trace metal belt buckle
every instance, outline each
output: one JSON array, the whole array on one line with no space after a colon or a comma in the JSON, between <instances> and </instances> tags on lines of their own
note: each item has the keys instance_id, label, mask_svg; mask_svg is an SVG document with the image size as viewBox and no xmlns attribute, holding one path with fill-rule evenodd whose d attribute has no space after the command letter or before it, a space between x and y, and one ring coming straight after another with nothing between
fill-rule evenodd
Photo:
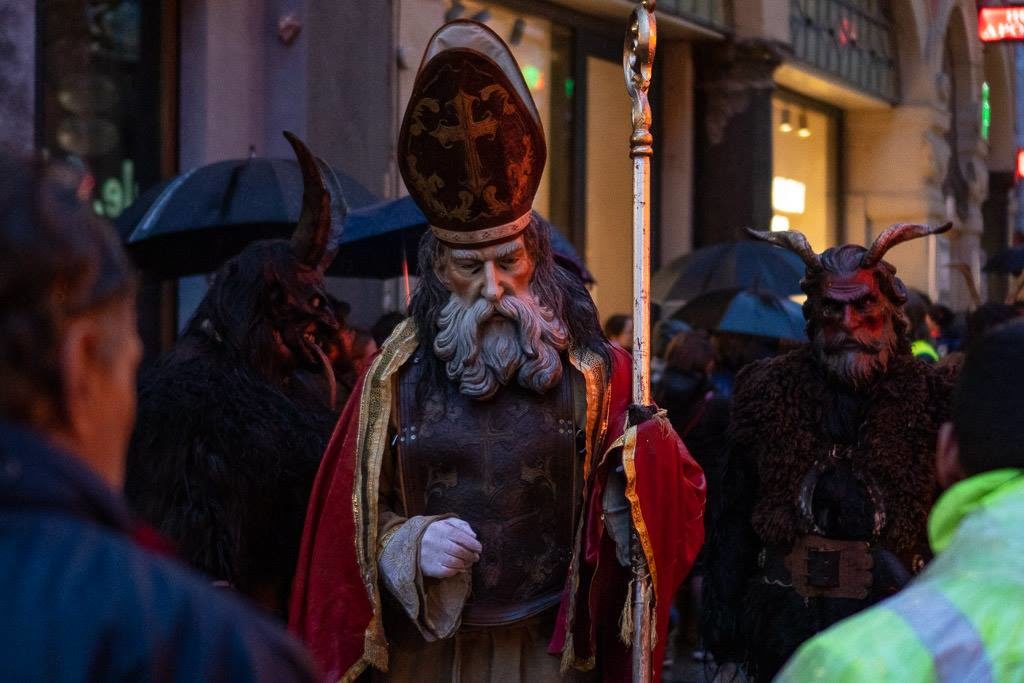
<instances>
[{"instance_id":1,"label":"metal belt buckle","mask_svg":"<svg viewBox=\"0 0 1024 683\"><path fill-rule=\"evenodd\" d=\"M808 535L796 538L791 552L785 557L785 564L792 578L794 589L804 597L821 597L863 599L868 596L873 580L871 571L873 563L869 542L837 540L815 535Z\"/></svg>"},{"instance_id":2,"label":"metal belt buckle","mask_svg":"<svg viewBox=\"0 0 1024 683\"><path fill-rule=\"evenodd\" d=\"M840 584L840 564L843 550L827 550L808 548L806 558L806 565L807 585L816 588L837 588Z\"/></svg>"}]
</instances>

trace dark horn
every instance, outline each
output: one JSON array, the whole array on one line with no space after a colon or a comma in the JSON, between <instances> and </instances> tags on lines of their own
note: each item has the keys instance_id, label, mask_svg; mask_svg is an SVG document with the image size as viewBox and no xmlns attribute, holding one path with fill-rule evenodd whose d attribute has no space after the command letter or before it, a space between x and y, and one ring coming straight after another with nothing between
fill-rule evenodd
<instances>
[{"instance_id":1,"label":"dark horn","mask_svg":"<svg viewBox=\"0 0 1024 683\"><path fill-rule=\"evenodd\" d=\"M952 222L942 225L933 227L928 225L902 223L891 226L877 237L862 258L861 263L861 268L873 268L891 248L901 243L917 238L947 232L952 226Z\"/></svg>"},{"instance_id":2,"label":"dark horn","mask_svg":"<svg viewBox=\"0 0 1024 683\"><path fill-rule=\"evenodd\" d=\"M323 270L329 266L337 252L347 208L338 179L331 168L314 156L302 140L285 130L284 135L294 150L303 178L303 199L299 220L291 239L292 249L297 259L305 265Z\"/></svg>"},{"instance_id":3,"label":"dark horn","mask_svg":"<svg viewBox=\"0 0 1024 683\"><path fill-rule=\"evenodd\" d=\"M799 255L808 268L817 269L822 268L820 257L811 247L803 234L796 231L761 231L746 227L745 231L754 238L774 244L794 252Z\"/></svg>"}]
</instances>

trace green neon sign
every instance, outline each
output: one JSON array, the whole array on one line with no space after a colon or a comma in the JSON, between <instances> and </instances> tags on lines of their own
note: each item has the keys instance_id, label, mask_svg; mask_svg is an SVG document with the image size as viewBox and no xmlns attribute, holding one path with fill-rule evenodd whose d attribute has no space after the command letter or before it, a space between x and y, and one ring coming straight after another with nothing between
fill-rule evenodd
<instances>
[{"instance_id":1,"label":"green neon sign","mask_svg":"<svg viewBox=\"0 0 1024 683\"><path fill-rule=\"evenodd\" d=\"M988 141L989 137L991 121L990 87L987 82L983 82L981 89L980 126L980 135L983 140Z\"/></svg>"}]
</instances>

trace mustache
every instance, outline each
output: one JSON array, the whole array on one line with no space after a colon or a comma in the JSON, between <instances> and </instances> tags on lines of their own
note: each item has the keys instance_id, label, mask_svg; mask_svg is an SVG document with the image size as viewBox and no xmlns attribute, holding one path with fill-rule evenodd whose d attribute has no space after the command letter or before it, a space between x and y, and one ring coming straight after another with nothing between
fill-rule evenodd
<instances>
[{"instance_id":1,"label":"mustache","mask_svg":"<svg viewBox=\"0 0 1024 683\"><path fill-rule=\"evenodd\" d=\"M872 342L860 339L852 335L846 335L826 341L822 340L822 349L826 354L833 355L850 352L851 351L872 355L877 355L881 353L883 349L883 344L876 342Z\"/></svg>"},{"instance_id":2,"label":"mustache","mask_svg":"<svg viewBox=\"0 0 1024 683\"><path fill-rule=\"evenodd\" d=\"M480 298L468 305L453 294L437 320L438 332L434 344L435 355L445 363L448 378L458 382L463 393L474 398L485 399L515 378L520 385L542 393L561 379L560 351L568 347L568 333L561 321L550 308L539 304L531 297L506 296L493 303Z\"/></svg>"}]
</instances>

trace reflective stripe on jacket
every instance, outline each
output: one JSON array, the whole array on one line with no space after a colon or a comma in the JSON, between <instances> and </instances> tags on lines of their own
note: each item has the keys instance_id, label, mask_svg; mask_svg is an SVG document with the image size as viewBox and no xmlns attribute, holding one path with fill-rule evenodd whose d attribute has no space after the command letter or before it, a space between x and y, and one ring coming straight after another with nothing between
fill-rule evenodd
<instances>
[{"instance_id":1,"label":"reflective stripe on jacket","mask_svg":"<svg viewBox=\"0 0 1024 683\"><path fill-rule=\"evenodd\" d=\"M797 682L812 681L1024 681L1024 470L1004 469L976 475L950 488L938 501L929 518L929 537L937 557L927 569L903 592L823 632L803 645L776 680Z\"/></svg>"}]
</instances>

